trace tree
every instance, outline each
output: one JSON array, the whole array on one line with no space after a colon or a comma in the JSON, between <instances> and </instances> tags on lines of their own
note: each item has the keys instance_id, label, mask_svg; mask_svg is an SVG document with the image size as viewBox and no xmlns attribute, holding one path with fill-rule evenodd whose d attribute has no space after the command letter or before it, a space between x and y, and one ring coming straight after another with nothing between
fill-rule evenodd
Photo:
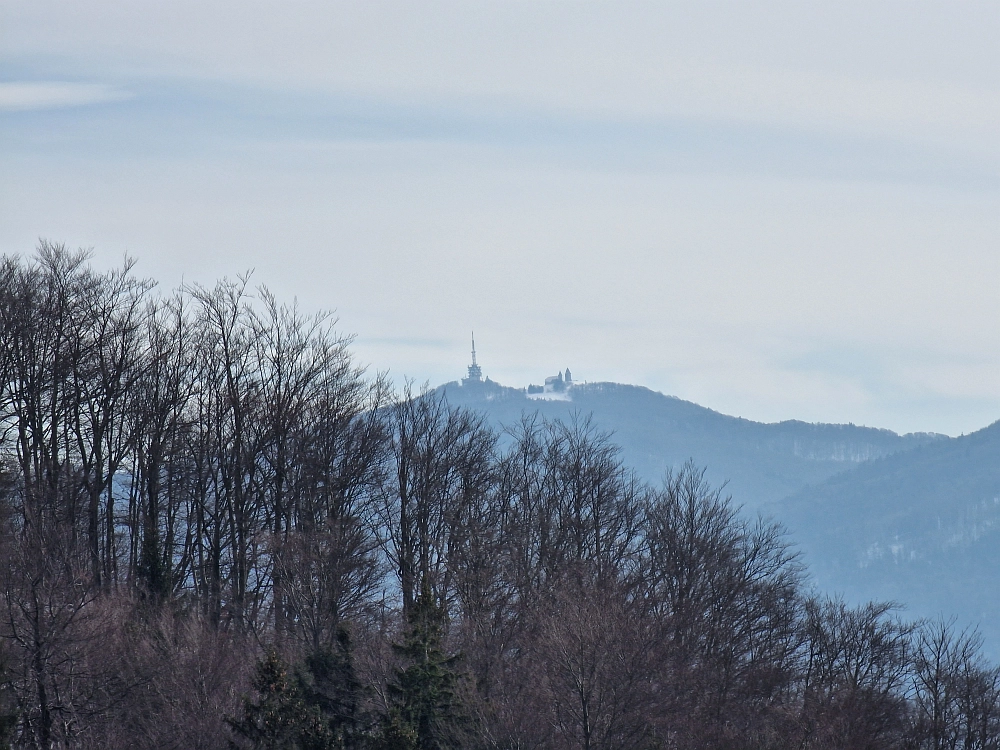
<instances>
[{"instance_id":1,"label":"tree","mask_svg":"<svg viewBox=\"0 0 1000 750\"><path fill-rule=\"evenodd\" d=\"M349 631L342 624L337 630L336 643L331 647L323 647L307 655L301 668L297 671L296 676L304 701L308 707L317 709L339 746L349 749L362 746L368 727L362 704L364 689L356 673L353 660L353 645Z\"/></svg>"},{"instance_id":2,"label":"tree","mask_svg":"<svg viewBox=\"0 0 1000 750\"><path fill-rule=\"evenodd\" d=\"M471 499L491 483L496 435L486 426L484 417L471 411L449 406L442 396L427 392L414 396L409 386L394 407L392 415L393 436L390 447L395 469L385 493L379 521L385 533L385 551L399 578L404 616L408 618L421 581L427 581L447 605L452 592L450 555L464 531L460 521L468 517L465 511Z\"/></svg>"},{"instance_id":3,"label":"tree","mask_svg":"<svg viewBox=\"0 0 1000 750\"><path fill-rule=\"evenodd\" d=\"M396 672L395 681L387 687L391 706L385 721L381 742L385 748L390 737L404 738L413 736L417 750L442 750L461 747L459 735L464 719L456 691L460 679L455 667L459 657L446 654L443 643L443 628L446 616L444 608L433 594L428 580L424 578L421 583L420 593L408 615L408 627L402 643L394 645L394 649L405 665Z\"/></svg>"},{"instance_id":4,"label":"tree","mask_svg":"<svg viewBox=\"0 0 1000 750\"><path fill-rule=\"evenodd\" d=\"M975 749L997 747L1000 743L1000 682L997 670L988 666L981 655L982 639L975 631L956 631L953 621L937 620L922 623L916 632L912 662L912 704L914 711L914 737L920 747L934 750Z\"/></svg>"},{"instance_id":5,"label":"tree","mask_svg":"<svg viewBox=\"0 0 1000 750\"><path fill-rule=\"evenodd\" d=\"M147 320L147 362L136 385L129 415L136 436L130 486L130 516L132 525L139 533L133 534L130 546L130 570L143 595L157 602L165 601L184 577L184 567L178 571L178 535L183 539L183 481L190 464L184 452L189 403L196 386L190 340L193 328L184 296L176 293L172 299L152 304Z\"/></svg>"},{"instance_id":6,"label":"tree","mask_svg":"<svg viewBox=\"0 0 1000 750\"><path fill-rule=\"evenodd\" d=\"M367 375L326 313L307 315L242 279L180 290L165 300L132 274L130 261L104 273L89 266L89 254L44 241L33 258L0 257L0 746L121 750L128 747L249 748L432 750L461 747L642 748L878 748L999 750L1000 671L982 657L978 636L939 622L913 628L884 604L854 606L804 595L801 569L779 524L748 518L690 463L653 489L624 467L612 438L585 415L551 423L528 415L501 441L479 413L450 406L442 394L408 387L395 399L385 375ZM373 701L381 701L383 721L373 737Z\"/></svg>"},{"instance_id":7,"label":"tree","mask_svg":"<svg viewBox=\"0 0 1000 750\"><path fill-rule=\"evenodd\" d=\"M235 738L232 744L233 748L252 748L256 750L331 750L342 746L334 732L324 720L318 706L308 705L297 682L274 650L268 650L258 664L252 683L258 699L243 698L242 718L229 720Z\"/></svg>"},{"instance_id":8,"label":"tree","mask_svg":"<svg viewBox=\"0 0 1000 750\"><path fill-rule=\"evenodd\" d=\"M2 643L0 643L0 750L10 750L11 742L18 720L18 714L16 710L16 696L12 688L14 676L10 668L8 657Z\"/></svg>"},{"instance_id":9,"label":"tree","mask_svg":"<svg viewBox=\"0 0 1000 750\"><path fill-rule=\"evenodd\" d=\"M650 739L655 663L649 658L655 646L647 622L632 611L621 587L612 587L609 583L568 581L557 593L542 619L533 672L524 677L541 681L544 704L535 707L534 718L552 721L563 747L590 750L597 748L643 748L648 746Z\"/></svg>"},{"instance_id":10,"label":"tree","mask_svg":"<svg viewBox=\"0 0 1000 750\"><path fill-rule=\"evenodd\" d=\"M653 495L645 510L640 598L659 635L659 706L657 721L663 736L699 737L709 744L722 742L719 731L747 736L762 730L772 706L780 700L793 682L801 637L799 588L802 571L779 526L758 520L754 522L743 519L728 497L705 481L703 472L689 463L677 472L668 474L661 489Z\"/></svg>"},{"instance_id":11,"label":"tree","mask_svg":"<svg viewBox=\"0 0 1000 750\"><path fill-rule=\"evenodd\" d=\"M802 689L802 710L803 744L814 743L819 746L849 747L866 750L901 747L905 742L907 709L905 691L910 665L910 639L914 628L894 615L895 605L888 603L870 603L853 609L837 598L807 601L805 626L808 654L805 662Z\"/></svg>"}]
</instances>

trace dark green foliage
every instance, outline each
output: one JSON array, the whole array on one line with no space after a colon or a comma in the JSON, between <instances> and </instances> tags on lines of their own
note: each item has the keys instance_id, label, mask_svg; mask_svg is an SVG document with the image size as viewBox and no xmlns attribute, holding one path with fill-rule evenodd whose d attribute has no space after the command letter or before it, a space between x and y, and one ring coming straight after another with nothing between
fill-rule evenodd
<instances>
[{"instance_id":1,"label":"dark green foliage","mask_svg":"<svg viewBox=\"0 0 1000 750\"><path fill-rule=\"evenodd\" d=\"M155 602L163 601L170 593L169 578L166 568L161 558L158 534L153 531L147 531L142 540L140 556L137 573L138 579L144 583L144 594Z\"/></svg>"},{"instance_id":2,"label":"dark green foliage","mask_svg":"<svg viewBox=\"0 0 1000 750\"><path fill-rule=\"evenodd\" d=\"M392 706L376 747L387 749L412 747L421 750L441 750L460 747L458 735L464 719L456 692L459 676L455 666L459 657L446 655L443 644L444 609L436 601L426 577L422 582L420 594L408 616L408 629L402 644L394 644L394 648L406 665L395 673L395 681L387 687Z\"/></svg>"},{"instance_id":3,"label":"dark green foliage","mask_svg":"<svg viewBox=\"0 0 1000 750\"><path fill-rule=\"evenodd\" d=\"M258 699L243 698L243 719L228 722L235 736L234 747L303 750L348 749L361 746L364 739L364 725L361 708L363 688L355 673L349 632L342 626L338 629L336 646L310 653L301 666L291 671L279 656L271 649L258 664L253 684Z\"/></svg>"},{"instance_id":4,"label":"dark green foliage","mask_svg":"<svg viewBox=\"0 0 1000 750\"><path fill-rule=\"evenodd\" d=\"M11 742L18 720L18 716L12 691L7 682L8 678L6 664L0 662L0 700L0 750L10 750Z\"/></svg>"},{"instance_id":5,"label":"dark green foliage","mask_svg":"<svg viewBox=\"0 0 1000 750\"><path fill-rule=\"evenodd\" d=\"M259 663L252 683L259 699L255 702L248 697L244 698L242 720L227 720L236 738L230 745L234 748L252 748L256 750L330 750L344 746L325 720L317 706L307 704L297 680L290 676L286 665L274 651L269 651Z\"/></svg>"},{"instance_id":6,"label":"dark green foliage","mask_svg":"<svg viewBox=\"0 0 1000 750\"><path fill-rule=\"evenodd\" d=\"M18 721L16 698L12 684L11 666L4 639L0 639L0 750L10 750L12 737ZM6 501L8 495L12 490L13 483L10 473L0 463L0 500ZM4 501L0 506L0 534L7 533L6 505Z\"/></svg>"},{"instance_id":7,"label":"dark green foliage","mask_svg":"<svg viewBox=\"0 0 1000 750\"><path fill-rule=\"evenodd\" d=\"M380 733L370 743L371 750L415 750L419 747L417 734L413 727L403 721L398 714L394 713L385 719Z\"/></svg>"},{"instance_id":8,"label":"dark green foliage","mask_svg":"<svg viewBox=\"0 0 1000 750\"><path fill-rule=\"evenodd\" d=\"M337 629L337 641L333 648L323 648L307 656L303 668L297 671L296 680L303 699L309 708L318 710L332 733L346 749L360 745L366 725L361 706L364 691L353 665L352 644L348 630L342 626Z\"/></svg>"},{"instance_id":9,"label":"dark green foliage","mask_svg":"<svg viewBox=\"0 0 1000 750\"><path fill-rule=\"evenodd\" d=\"M5 713L0 716L0 750L9 750L11 747L10 741L17 723L17 715L14 713Z\"/></svg>"}]
</instances>

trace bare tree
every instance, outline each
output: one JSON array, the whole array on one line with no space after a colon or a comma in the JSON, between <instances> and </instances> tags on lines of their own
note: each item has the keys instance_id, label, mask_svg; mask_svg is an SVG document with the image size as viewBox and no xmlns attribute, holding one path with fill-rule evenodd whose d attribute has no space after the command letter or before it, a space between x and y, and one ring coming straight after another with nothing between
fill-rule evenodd
<instances>
[{"instance_id":1,"label":"bare tree","mask_svg":"<svg viewBox=\"0 0 1000 750\"><path fill-rule=\"evenodd\" d=\"M650 721L653 704L652 680L655 668L648 658L655 641L648 622L631 610L621 591L606 583L573 581L565 583L543 616L536 656L537 679L542 681L542 703L535 707L536 716L552 722L558 746L570 748L622 750L649 746L653 730Z\"/></svg>"},{"instance_id":2,"label":"bare tree","mask_svg":"<svg viewBox=\"0 0 1000 750\"><path fill-rule=\"evenodd\" d=\"M176 294L165 302L151 303L146 317L147 361L136 384L128 417L136 436L129 485L129 514L131 530L129 578L137 583L144 594L160 601L189 583L192 561L188 517L184 510L192 463L187 455L190 404L197 387L194 377L192 342L192 324L184 295Z\"/></svg>"},{"instance_id":3,"label":"bare tree","mask_svg":"<svg viewBox=\"0 0 1000 750\"><path fill-rule=\"evenodd\" d=\"M907 710L905 694L909 666L911 626L893 616L895 605L887 603L873 603L851 609L841 600L810 600L806 606L806 629L808 652L802 686L803 704L802 712L803 746L818 747L888 748L902 746L905 739Z\"/></svg>"},{"instance_id":4,"label":"bare tree","mask_svg":"<svg viewBox=\"0 0 1000 750\"><path fill-rule=\"evenodd\" d=\"M127 418L137 386L147 362L144 318L148 311L146 296L153 283L136 279L130 274L135 261L126 259L122 267L95 278L81 303L80 328L76 333L80 355L74 359L72 382L75 405L71 421L88 502L88 534L95 585L110 587L117 583L118 546L116 537L115 480L117 472L134 448L135 424ZM104 500L102 521L101 496Z\"/></svg>"},{"instance_id":5,"label":"bare tree","mask_svg":"<svg viewBox=\"0 0 1000 750\"><path fill-rule=\"evenodd\" d=\"M483 491L490 481L496 436L485 424L483 417L466 410L450 407L442 396L425 391L416 396L408 386L393 408L391 449L394 462L394 470L385 493L379 521L385 533L385 553L398 574L404 615L413 607L418 582L427 578L438 596L447 602L453 592L449 561L453 546L460 545L464 532L458 522L469 515L465 510L469 501Z\"/></svg>"},{"instance_id":6,"label":"bare tree","mask_svg":"<svg viewBox=\"0 0 1000 750\"><path fill-rule=\"evenodd\" d=\"M562 423L525 415L501 440L479 413L450 406L441 394L408 386L394 396L386 378L358 366L330 314L307 315L242 277L159 297L128 261L105 273L90 268L88 254L44 241L33 258L0 257L0 737L19 748L224 747L258 656L274 648L301 682L288 700L310 700L308 715L327 728L350 725L350 742L409 740L414 726L454 725L466 743L485 748L931 748L996 749L1000 735L1000 671L983 658L980 638L945 621L906 624L887 603L856 606L804 594L801 567L779 524L746 516L690 463L651 489L622 464L612 437L579 413ZM372 731L365 715L388 717L381 733Z\"/></svg>"},{"instance_id":7,"label":"bare tree","mask_svg":"<svg viewBox=\"0 0 1000 750\"><path fill-rule=\"evenodd\" d=\"M975 631L957 631L953 621L937 620L923 623L916 629L912 668L912 703L914 714L914 735L920 747L935 750L975 749L996 747L1000 742L1000 710L997 669L987 666L981 654L982 639Z\"/></svg>"},{"instance_id":8,"label":"bare tree","mask_svg":"<svg viewBox=\"0 0 1000 750\"><path fill-rule=\"evenodd\" d=\"M792 684L801 637L799 627L801 569L779 526L760 520L753 522L743 519L721 489L709 486L702 471L689 464L676 473L669 473L646 510L643 603L660 633L660 731L663 736L686 736L692 744L698 736L710 744L722 744L721 729L746 736L767 730L759 725Z\"/></svg>"}]
</instances>

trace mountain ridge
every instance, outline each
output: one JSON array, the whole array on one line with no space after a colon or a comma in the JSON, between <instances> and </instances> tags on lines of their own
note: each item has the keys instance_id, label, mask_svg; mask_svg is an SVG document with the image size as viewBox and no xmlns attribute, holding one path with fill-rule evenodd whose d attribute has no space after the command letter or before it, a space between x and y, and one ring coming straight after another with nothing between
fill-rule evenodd
<instances>
[{"instance_id":1,"label":"mountain ridge","mask_svg":"<svg viewBox=\"0 0 1000 750\"><path fill-rule=\"evenodd\" d=\"M1000 422L940 444L924 445L862 464L764 507L787 526L819 588L840 591L851 600L876 599L901 601L912 615L923 617L953 616L979 627L991 652L1000 654L1000 588L996 576L1000 563Z\"/></svg>"},{"instance_id":2,"label":"mountain ridge","mask_svg":"<svg viewBox=\"0 0 1000 750\"><path fill-rule=\"evenodd\" d=\"M787 496L809 484L817 484L859 462L950 438L928 432L899 435L891 430L847 424L807 423L796 419L768 424L725 414L674 396L666 395L641 386L613 383L589 383L571 386L566 397L555 399L533 398L524 389L510 388L488 380L472 384L447 383L435 389L452 403L484 412L496 427L512 424L525 412L537 413L546 418L566 418L574 411L592 414L598 427L612 432L622 451L623 462L648 481L657 485L665 472L691 460L706 468L706 475L714 484L726 484L737 503L755 509Z\"/></svg>"},{"instance_id":3,"label":"mountain ridge","mask_svg":"<svg viewBox=\"0 0 1000 750\"><path fill-rule=\"evenodd\" d=\"M1000 421L958 438L931 433L898 434L890 430L849 424L808 423L800 420L764 423L732 416L640 386L611 383L574 385L560 400L531 399L525 391L487 381L469 386L453 382L436 389L453 403L482 411L495 427L516 422L523 413L537 413L546 419L567 418L575 411L591 415L597 427L612 432L624 462L645 480L657 485L664 472L689 460L706 469L706 477L716 486L724 484L738 506L771 516L785 525L817 588L858 603L871 599L900 602L913 617L952 617L980 628L988 653L1000 655L1000 587L992 572L1000 569Z\"/></svg>"}]
</instances>

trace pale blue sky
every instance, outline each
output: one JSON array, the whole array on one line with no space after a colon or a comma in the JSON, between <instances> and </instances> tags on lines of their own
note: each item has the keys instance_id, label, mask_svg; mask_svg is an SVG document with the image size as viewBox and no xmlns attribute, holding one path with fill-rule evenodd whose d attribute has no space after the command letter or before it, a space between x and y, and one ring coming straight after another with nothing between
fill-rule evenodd
<instances>
[{"instance_id":1,"label":"pale blue sky","mask_svg":"<svg viewBox=\"0 0 1000 750\"><path fill-rule=\"evenodd\" d=\"M503 383L521 386L569 365L577 378L638 383L743 417L853 422L908 431L968 432L1000 418L1000 55L1000 7L993 3L864 3L396 2L8 2L0 12L0 252L30 252L38 237L94 248L98 264L111 264L127 252L166 287L256 269L254 279L309 308L336 308L344 331L357 333L356 354L371 366L435 383L460 377L467 363L469 330L475 328L484 372Z\"/></svg>"}]
</instances>

